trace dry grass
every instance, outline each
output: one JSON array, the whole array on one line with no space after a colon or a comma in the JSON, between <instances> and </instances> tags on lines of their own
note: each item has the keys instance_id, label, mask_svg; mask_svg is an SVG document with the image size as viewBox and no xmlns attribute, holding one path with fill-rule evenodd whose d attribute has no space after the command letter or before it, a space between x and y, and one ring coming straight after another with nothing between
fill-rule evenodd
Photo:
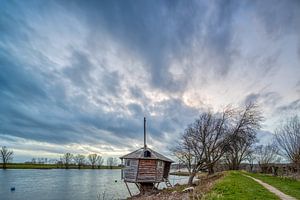
<instances>
[{"instance_id":1,"label":"dry grass","mask_svg":"<svg viewBox=\"0 0 300 200\"><path fill-rule=\"evenodd\" d=\"M208 175L204 173L202 173L197 175L198 180L194 186L194 191L190 192L183 192L184 189L190 187L187 185L175 185L174 187L166 189L156 191L154 194L150 195L138 195L128 199L135 200L149 199L154 200L176 200L201 199L203 195L211 190L217 180L224 176L224 173L216 173L213 175Z\"/></svg>"},{"instance_id":2,"label":"dry grass","mask_svg":"<svg viewBox=\"0 0 300 200\"><path fill-rule=\"evenodd\" d=\"M212 175L205 174L203 173L199 175L198 176L198 182L197 182L193 193L190 194L190 198L193 199L200 199L207 193L212 189L216 182L224 176L226 172L219 172Z\"/></svg>"}]
</instances>

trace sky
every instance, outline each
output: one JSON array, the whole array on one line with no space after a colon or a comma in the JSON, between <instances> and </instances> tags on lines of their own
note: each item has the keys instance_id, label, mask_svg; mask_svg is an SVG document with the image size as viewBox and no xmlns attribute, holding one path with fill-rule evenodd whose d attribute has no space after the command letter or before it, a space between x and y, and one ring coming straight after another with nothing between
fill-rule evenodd
<instances>
[{"instance_id":1,"label":"sky","mask_svg":"<svg viewBox=\"0 0 300 200\"><path fill-rule=\"evenodd\" d=\"M117 157L141 147L143 143L143 117L147 117L147 145L170 157L169 150L185 129L201 112L208 109L217 111L228 105L241 106L248 102L255 101L259 104L265 118L262 128L258 133L258 138L262 144L270 142L275 129L286 117L300 113L300 0L247 0L243 1L203 0L192 1L162 0L148 1L144 0L78 1L69 0L35 1L22 1L0 0L0 146L6 146L14 151L14 161L21 162L37 157L57 158L62 154L67 152L84 154L97 153L105 157Z\"/></svg>"}]
</instances>

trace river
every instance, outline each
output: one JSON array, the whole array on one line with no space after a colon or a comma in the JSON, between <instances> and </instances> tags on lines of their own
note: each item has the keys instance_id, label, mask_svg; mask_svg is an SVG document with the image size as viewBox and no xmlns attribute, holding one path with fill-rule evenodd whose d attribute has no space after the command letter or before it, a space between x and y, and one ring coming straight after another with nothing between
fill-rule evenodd
<instances>
[{"instance_id":1,"label":"river","mask_svg":"<svg viewBox=\"0 0 300 200\"><path fill-rule=\"evenodd\" d=\"M119 170L90 170L86 169L82 170L72 169L67 170L61 169L42 170L32 169L11 169L7 170L0 170L0 199L3 200L82 200L115 199L124 199L129 196L127 189L120 177L121 171ZM171 176L168 178L173 185L177 183L182 184L187 182L187 177ZM133 184L129 184L132 191L135 195L138 191L137 188ZM165 183L161 183L160 188L164 187ZM11 187L15 187L15 191L11 191Z\"/></svg>"}]
</instances>

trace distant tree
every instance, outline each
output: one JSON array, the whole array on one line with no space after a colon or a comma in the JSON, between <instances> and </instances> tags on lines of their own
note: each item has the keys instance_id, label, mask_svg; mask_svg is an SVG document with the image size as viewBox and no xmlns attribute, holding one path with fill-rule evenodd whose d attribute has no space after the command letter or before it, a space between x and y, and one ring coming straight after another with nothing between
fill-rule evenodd
<instances>
[{"instance_id":1,"label":"distant tree","mask_svg":"<svg viewBox=\"0 0 300 200\"><path fill-rule=\"evenodd\" d=\"M195 162L195 156L191 145L189 145L188 137L183 136L177 145L177 146L171 149L172 154L177 158L179 164L178 165L182 164L185 168L186 167L190 175L191 175L193 167L196 163ZM185 132L189 131L186 128Z\"/></svg>"},{"instance_id":2,"label":"distant tree","mask_svg":"<svg viewBox=\"0 0 300 200\"><path fill-rule=\"evenodd\" d=\"M300 120L298 116L297 115L287 119L281 126L276 129L275 134L275 138L276 142L282 153L288 160L294 164L297 169L298 173L300 173Z\"/></svg>"},{"instance_id":3,"label":"distant tree","mask_svg":"<svg viewBox=\"0 0 300 200\"><path fill-rule=\"evenodd\" d=\"M114 167L112 166L117 166L117 159L112 157L108 157L110 158L107 158L107 166L111 167L109 168L111 169Z\"/></svg>"},{"instance_id":4,"label":"distant tree","mask_svg":"<svg viewBox=\"0 0 300 200\"><path fill-rule=\"evenodd\" d=\"M3 169L6 169L7 167L7 163L11 162L13 159L13 151L9 150L6 146L3 146L0 151L2 164Z\"/></svg>"},{"instance_id":5,"label":"distant tree","mask_svg":"<svg viewBox=\"0 0 300 200\"><path fill-rule=\"evenodd\" d=\"M254 150L249 150L246 157L245 156L245 160L249 163L250 168L250 172L253 172L254 162L256 159L254 152Z\"/></svg>"},{"instance_id":6,"label":"distant tree","mask_svg":"<svg viewBox=\"0 0 300 200\"><path fill-rule=\"evenodd\" d=\"M224 156L226 164L230 170L238 170L242 161L245 160L247 156L250 152L254 145L257 141L256 135L257 131L261 128L261 123L263 119L262 114L257 105L253 103L249 103L243 108L236 109L232 119L231 125L230 123L229 127L230 131L230 135L227 141L226 148L226 152Z\"/></svg>"},{"instance_id":7,"label":"distant tree","mask_svg":"<svg viewBox=\"0 0 300 200\"><path fill-rule=\"evenodd\" d=\"M104 158L103 160L102 156L99 156L99 158L97 162L98 169L100 169L104 162Z\"/></svg>"},{"instance_id":8,"label":"distant tree","mask_svg":"<svg viewBox=\"0 0 300 200\"><path fill-rule=\"evenodd\" d=\"M66 169L69 169L69 165L71 164L73 159L73 155L70 153L65 153L61 159L62 163L64 164Z\"/></svg>"},{"instance_id":9,"label":"distant tree","mask_svg":"<svg viewBox=\"0 0 300 200\"><path fill-rule=\"evenodd\" d=\"M37 158L38 165L39 164L44 164L45 162L45 158Z\"/></svg>"},{"instance_id":10,"label":"distant tree","mask_svg":"<svg viewBox=\"0 0 300 200\"><path fill-rule=\"evenodd\" d=\"M36 159L34 158L32 158L31 162L32 164L36 164Z\"/></svg>"},{"instance_id":11,"label":"distant tree","mask_svg":"<svg viewBox=\"0 0 300 200\"><path fill-rule=\"evenodd\" d=\"M262 172L265 173L267 173L269 168L271 167L270 164L276 162L276 161L278 158L278 148L274 145L269 144L267 145L260 145L255 148L255 151L256 159Z\"/></svg>"},{"instance_id":12,"label":"distant tree","mask_svg":"<svg viewBox=\"0 0 300 200\"><path fill-rule=\"evenodd\" d=\"M78 167L78 169L80 169L82 165L83 166L85 162L85 156L80 154L76 154L78 155L74 156L74 160Z\"/></svg>"},{"instance_id":13,"label":"distant tree","mask_svg":"<svg viewBox=\"0 0 300 200\"><path fill-rule=\"evenodd\" d=\"M92 165L92 169L94 169L96 164L100 158L100 156L96 154L89 154L88 157L88 159L91 165Z\"/></svg>"}]
</instances>

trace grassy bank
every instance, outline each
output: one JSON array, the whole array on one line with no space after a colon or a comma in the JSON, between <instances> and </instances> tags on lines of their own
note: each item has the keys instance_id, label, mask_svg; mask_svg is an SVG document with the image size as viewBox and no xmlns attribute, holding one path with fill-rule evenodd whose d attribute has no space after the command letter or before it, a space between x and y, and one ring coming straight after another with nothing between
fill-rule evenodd
<instances>
[{"instance_id":1,"label":"grassy bank","mask_svg":"<svg viewBox=\"0 0 300 200\"><path fill-rule=\"evenodd\" d=\"M61 165L51 164L37 164L19 163L10 163L8 164L7 165L7 169L65 169L65 167ZM97 169L111 169L110 166L101 166L100 168L96 167L94 168ZM88 165L84 166L82 166L81 169L92 169L92 167ZM70 169L78 169L78 166L74 165L70 165L69 168ZM121 167L115 166L113 166L112 169L121 169ZM0 164L0 169L2 169L2 164Z\"/></svg>"},{"instance_id":2,"label":"grassy bank","mask_svg":"<svg viewBox=\"0 0 300 200\"><path fill-rule=\"evenodd\" d=\"M209 193L205 195L204 199L239 199L243 200L264 199L272 200L275 199L280 199L272 193L267 190L262 186L253 180L242 175L242 173L237 171L226 172L226 176L219 180L213 188Z\"/></svg>"},{"instance_id":3,"label":"grassy bank","mask_svg":"<svg viewBox=\"0 0 300 200\"><path fill-rule=\"evenodd\" d=\"M284 193L294 197L298 199L300 199L300 181L295 180L290 178L286 178L278 177L270 175L261 174L245 173L248 175L258 179L264 182L269 184L278 189Z\"/></svg>"}]
</instances>

